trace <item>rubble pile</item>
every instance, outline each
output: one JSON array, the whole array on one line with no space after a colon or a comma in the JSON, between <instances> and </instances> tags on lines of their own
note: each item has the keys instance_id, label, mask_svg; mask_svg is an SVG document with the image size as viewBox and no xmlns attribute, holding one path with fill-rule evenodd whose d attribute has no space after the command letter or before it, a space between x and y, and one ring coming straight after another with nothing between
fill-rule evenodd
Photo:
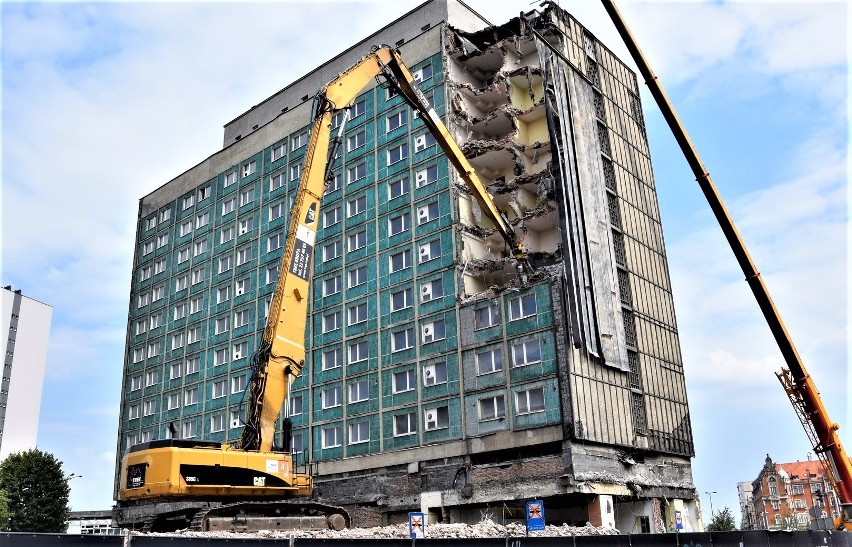
<instances>
[{"instance_id":1,"label":"rubble pile","mask_svg":"<svg viewBox=\"0 0 852 547\"><path fill-rule=\"evenodd\" d=\"M301 530L242 532L197 532L186 530L170 534L147 534L150 535L178 535L186 537L251 538L285 539L294 538L370 539L409 539L409 531L407 523L381 527L367 528L350 528L339 531L329 530ZM427 538L451 539L521 537L527 536L526 528L523 523L498 524L490 520L485 520L472 525L462 524L430 524L426 526ZM606 527L596 527L588 524L581 527L565 525L547 525L543 531L529 533L529 537L563 537L620 534L617 529Z\"/></svg>"}]
</instances>

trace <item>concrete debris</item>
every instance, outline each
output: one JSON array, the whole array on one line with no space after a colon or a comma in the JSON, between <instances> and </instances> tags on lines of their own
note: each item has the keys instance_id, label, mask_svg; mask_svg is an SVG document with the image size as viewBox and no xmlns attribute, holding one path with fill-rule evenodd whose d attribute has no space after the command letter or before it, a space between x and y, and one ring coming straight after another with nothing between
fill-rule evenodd
<instances>
[{"instance_id":1,"label":"concrete debris","mask_svg":"<svg viewBox=\"0 0 852 547\"><path fill-rule=\"evenodd\" d=\"M354 539L409 539L408 524L398 524L381 527L369 528L350 528L339 531L329 530L303 530L243 532L196 532L185 530L170 534L151 533L137 535L232 539L249 538L282 539L301 538ZM504 525L498 524L489 519L472 525L462 524L427 524L426 529L427 537L445 539L524 537L527 535L525 524L516 522ZM581 527L565 525L547 525L544 531L528 533L530 537L558 537L616 535L620 533L617 529L606 527L595 527L588 523Z\"/></svg>"}]
</instances>

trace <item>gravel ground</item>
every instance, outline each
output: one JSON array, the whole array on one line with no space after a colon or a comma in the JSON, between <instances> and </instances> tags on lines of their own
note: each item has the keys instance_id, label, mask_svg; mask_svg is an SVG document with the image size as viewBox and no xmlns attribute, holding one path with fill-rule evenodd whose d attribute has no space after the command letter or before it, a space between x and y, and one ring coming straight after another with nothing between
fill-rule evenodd
<instances>
[{"instance_id":1,"label":"gravel ground","mask_svg":"<svg viewBox=\"0 0 852 547\"><path fill-rule=\"evenodd\" d=\"M186 537L258 538L284 539L289 537L302 538L391 539L409 538L407 523L383 527L367 528L351 528L339 531L325 530L262 531L250 533L214 532L200 532L184 531L173 534L148 534L151 535L178 535ZM426 526L427 538L488 538L523 537L527 535L525 524L511 523L505 526L486 520L473 525L459 524L430 524ZM530 537L562 537L619 534L617 529L605 527L596 527L589 524L583 527L547 525L544 531L529 533Z\"/></svg>"}]
</instances>

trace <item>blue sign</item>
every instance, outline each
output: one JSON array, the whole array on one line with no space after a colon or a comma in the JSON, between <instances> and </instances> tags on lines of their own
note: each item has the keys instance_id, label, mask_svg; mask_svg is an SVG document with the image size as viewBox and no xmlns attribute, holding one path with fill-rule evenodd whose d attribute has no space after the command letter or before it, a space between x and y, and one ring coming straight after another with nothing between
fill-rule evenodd
<instances>
[{"instance_id":1,"label":"blue sign","mask_svg":"<svg viewBox=\"0 0 852 547\"><path fill-rule=\"evenodd\" d=\"M543 501L540 500L526 501L526 519L527 531L543 531L545 528L544 505Z\"/></svg>"},{"instance_id":2,"label":"blue sign","mask_svg":"<svg viewBox=\"0 0 852 547\"><path fill-rule=\"evenodd\" d=\"M676 510L674 513L675 517L676 530L679 531L683 530L683 524L681 511Z\"/></svg>"},{"instance_id":3,"label":"blue sign","mask_svg":"<svg viewBox=\"0 0 852 547\"><path fill-rule=\"evenodd\" d=\"M413 512L409 514L409 536L413 539L422 539L426 537L425 526L425 515L421 512Z\"/></svg>"}]
</instances>

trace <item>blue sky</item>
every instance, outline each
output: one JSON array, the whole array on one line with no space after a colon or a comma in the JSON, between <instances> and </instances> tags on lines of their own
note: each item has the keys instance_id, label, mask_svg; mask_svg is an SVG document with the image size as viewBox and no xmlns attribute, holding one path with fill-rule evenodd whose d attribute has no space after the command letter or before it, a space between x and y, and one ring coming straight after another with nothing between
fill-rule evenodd
<instances>
[{"instance_id":1,"label":"blue sky","mask_svg":"<svg viewBox=\"0 0 852 547\"><path fill-rule=\"evenodd\" d=\"M273 3L2 3L2 282L54 307L54 312L37 444L65 461L65 471L84 476L71 482L73 510L104 509L111 505L120 386L138 199L221 148L222 125L326 60L408 11L418 3L386 0L369 2ZM846 442L850 446L848 319L848 8L846 2L622 2L618 4L682 118L730 210ZM736 482L755 478L767 452L777 461L806 460L810 446L773 372L784 365L737 265L688 168L647 92L642 94L670 264L695 440L694 479L709 515L709 491L716 511L727 505L737 513ZM626 62L629 58L601 7L595 1L561 3ZM473 0L467 2L493 23L501 23L538 3Z\"/></svg>"}]
</instances>

